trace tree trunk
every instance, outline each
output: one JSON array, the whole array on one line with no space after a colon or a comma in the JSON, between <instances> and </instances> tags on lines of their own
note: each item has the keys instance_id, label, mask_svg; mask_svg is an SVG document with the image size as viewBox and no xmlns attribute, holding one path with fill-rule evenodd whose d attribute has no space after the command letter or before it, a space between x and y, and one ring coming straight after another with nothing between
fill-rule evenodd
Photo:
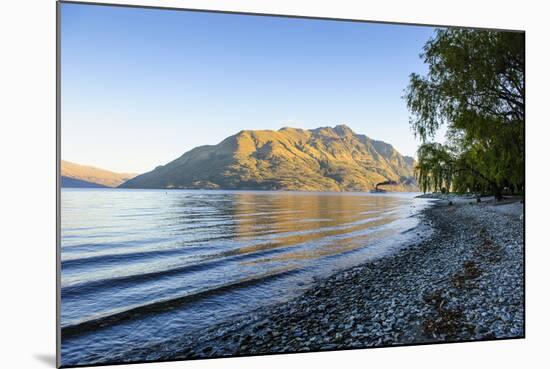
<instances>
[{"instance_id":1,"label":"tree trunk","mask_svg":"<svg viewBox=\"0 0 550 369\"><path fill-rule=\"evenodd\" d=\"M494 195L496 201L499 201L503 199L502 190L503 189L499 186L497 186L495 185L493 189Z\"/></svg>"}]
</instances>

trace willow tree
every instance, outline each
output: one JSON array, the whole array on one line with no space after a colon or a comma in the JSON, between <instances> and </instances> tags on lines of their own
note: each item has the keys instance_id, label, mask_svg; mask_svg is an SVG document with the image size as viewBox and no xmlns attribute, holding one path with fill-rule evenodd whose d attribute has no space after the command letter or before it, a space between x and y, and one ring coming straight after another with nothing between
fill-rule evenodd
<instances>
[{"instance_id":1,"label":"willow tree","mask_svg":"<svg viewBox=\"0 0 550 369\"><path fill-rule=\"evenodd\" d=\"M417 178L423 192L425 192L430 189L440 190L444 188L451 190L454 173L454 169L455 159L447 147L437 143L428 143L421 146L418 150L418 162L416 169Z\"/></svg>"},{"instance_id":2,"label":"willow tree","mask_svg":"<svg viewBox=\"0 0 550 369\"><path fill-rule=\"evenodd\" d=\"M439 29L424 46L421 57L428 66L427 75L411 74L405 97L411 115L410 120L411 128L422 143L418 151L417 175L422 189L439 189L445 181L445 186L459 192L493 192L498 198L505 188L514 191L522 190L524 185L524 128L525 124L524 33L458 29ZM448 145L439 145L429 142L441 126L448 126Z\"/></svg>"}]
</instances>

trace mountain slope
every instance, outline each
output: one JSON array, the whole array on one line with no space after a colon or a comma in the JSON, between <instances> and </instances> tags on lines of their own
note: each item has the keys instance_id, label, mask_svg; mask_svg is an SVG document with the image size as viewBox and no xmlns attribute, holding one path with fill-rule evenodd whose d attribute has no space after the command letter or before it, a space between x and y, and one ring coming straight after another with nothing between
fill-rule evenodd
<instances>
[{"instance_id":1,"label":"mountain slope","mask_svg":"<svg viewBox=\"0 0 550 369\"><path fill-rule=\"evenodd\" d=\"M118 173L91 166L86 166L62 160L61 165L62 187L93 187L94 184L99 186L95 187L116 187L128 180L136 176L136 174L124 173Z\"/></svg>"},{"instance_id":2,"label":"mountain slope","mask_svg":"<svg viewBox=\"0 0 550 369\"><path fill-rule=\"evenodd\" d=\"M413 178L413 159L402 156L389 144L356 134L348 126L341 125L333 128L325 127L312 130L285 128L275 131L265 130L251 131L243 131L227 138L217 145L201 146L191 150L166 165L157 167L152 171L138 176L122 184L126 188L211 188L279 190L336 191L364 191L372 189L378 183L386 181L396 181L398 185L382 187L388 190L400 191L407 190L417 190L416 183Z\"/></svg>"},{"instance_id":3,"label":"mountain slope","mask_svg":"<svg viewBox=\"0 0 550 369\"><path fill-rule=\"evenodd\" d=\"M64 176L61 176L61 187L68 188L66 187L75 188L107 188L107 186L82 180Z\"/></svg>"}]
</instances>

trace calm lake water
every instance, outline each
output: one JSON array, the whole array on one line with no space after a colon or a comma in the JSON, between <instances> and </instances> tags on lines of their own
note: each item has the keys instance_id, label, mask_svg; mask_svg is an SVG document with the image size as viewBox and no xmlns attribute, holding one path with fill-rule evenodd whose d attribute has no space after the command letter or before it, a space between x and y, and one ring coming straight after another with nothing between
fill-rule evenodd
<instances>
[{"instance_id":1,"label":"calm lake water","mask_svg":"<svg viewBox=\"0 0 550 369\"><path fill-rule=\"evenodd\" d=\"M61 189L61 285L62 365L90 363L123 354L127 350L181 337L244 312L291 298L308 286L314 278L327 276L336 270L352 266L393 251L416 234L412 229L419 223L415 215L430 202L414 198L414 194L327 193L177 190Z\"/></svg>"}]
</instances>

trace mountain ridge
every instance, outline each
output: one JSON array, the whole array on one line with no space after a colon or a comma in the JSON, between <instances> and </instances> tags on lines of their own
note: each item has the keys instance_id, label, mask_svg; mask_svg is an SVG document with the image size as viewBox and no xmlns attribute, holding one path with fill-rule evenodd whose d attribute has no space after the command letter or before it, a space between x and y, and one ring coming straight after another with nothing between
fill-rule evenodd
<instances>
[{"instance_id":1,"label":"mountain ridge","mask_svg":"<svg viewBox=\"0 0 550 369\"><path fill-rule=\"evenodd\" d=\"M382 188L391 191L418 191L414 177L414 158L403 156L391 145L354 132L344 124L333 127L324 127L308 130L298 128L284 127L278 130L243 130L234 135L228 137L216 145L206 145L193 148L174 160L151 171L137 176L121 184L121 188L193 188L267 190L331 191L369 191L381 182L396 182L396 185L387 185Z\"/></svg>"},{"instance_id":2,"label":"mountain ridge","mask_svg":"<svg viewBox=\"0 0 550 369\"><path fill-rule=\"evenodd\" d=\"M137 175L133 173L120 173L88 165L84 165L64 160L61 160L61 175L62 179L61 186L64 187L117 187L121 184Z\"/></svg>"}]
</instances>

